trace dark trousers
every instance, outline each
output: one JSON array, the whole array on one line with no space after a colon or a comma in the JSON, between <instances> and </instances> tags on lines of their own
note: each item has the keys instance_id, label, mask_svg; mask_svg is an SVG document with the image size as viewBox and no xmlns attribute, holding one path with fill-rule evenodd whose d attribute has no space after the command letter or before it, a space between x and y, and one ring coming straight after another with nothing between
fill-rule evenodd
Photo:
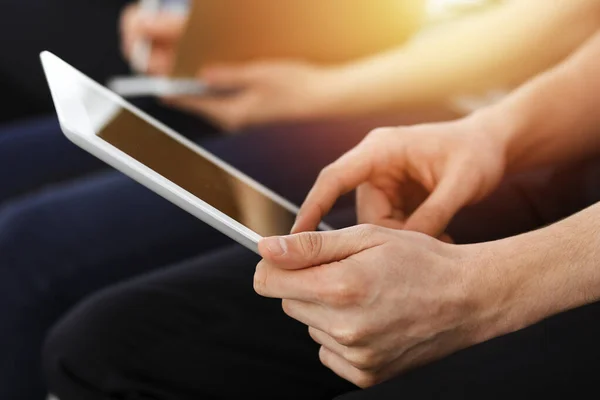
<instances>
[{"instance_id":1,"label":"dark trousers","mask_svg":"<svg viewBox=\"0 0 600 400\"><path fill-rule=\"evenodd\" d=\"M252 279L257 256L237 245L214 253L128 281L98 293L84 301L56 326L47 339L44 352L44 368L51 390L63 400L150 399L171 400L259 398L268 399L340 399L539 398L546 395L573 396L595 381L595 368L600 360L600 305L592 305L558 315L518 332L488 341L364 391L360 391L320 365L317 355L318 347L308 336L306 327L284 315L277 300L261 298L253 292ZM600 200L600 161L590 161L559 172L543 172L516 177L508 181L489 199L460 213L448 231L460 243L486 241L531 230L558 220Z\"/></svg>"}]
</instances>

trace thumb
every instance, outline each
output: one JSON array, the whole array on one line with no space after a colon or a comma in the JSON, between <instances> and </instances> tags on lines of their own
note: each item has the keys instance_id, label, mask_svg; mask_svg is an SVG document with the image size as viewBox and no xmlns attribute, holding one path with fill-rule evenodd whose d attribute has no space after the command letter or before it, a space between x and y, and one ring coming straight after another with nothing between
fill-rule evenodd
<instances>
[{"instance_id":1,"label":"thumb","mask_svg":"<svg viewBox=\"0 0 600 400\"><path fill-rule=\"evenodd\" d=\"M442 181L438 186L407 220L404 229L407 230L420 232L434 237L438 237L443 234L446 227L457 212L468 202L470 192L468 186L460 182L460 176L458 173L455 178L448 178Z\"/></svg>"},{"instance_id":2,"label":"thumb","mask_svg":"<svg viewBox=\"0 0 600 400\"><path fill-rule=\"evenodd\" d=\"M343 260L351 256L384 243L383 235L378 235L380 228L365 225L361 225L341 230L322 232L306 232L290 236L266 238L259 242L259 254L267 261L281 268L291 270L308 268Z\"/></svg>"}]
</instances>

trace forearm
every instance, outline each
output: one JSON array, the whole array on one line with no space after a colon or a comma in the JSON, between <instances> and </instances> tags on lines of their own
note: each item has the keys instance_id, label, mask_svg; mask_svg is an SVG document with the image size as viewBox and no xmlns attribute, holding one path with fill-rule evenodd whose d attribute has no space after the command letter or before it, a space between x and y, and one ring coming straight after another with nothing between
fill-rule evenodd
<instances>
[{"instance_id":1,"label":"forearm","mask_svg":"<svg viewBox=\"0 0 600 400\"><path fill-rule=\"evenodd\" d=\"M481 274L487 276L481 279L488 282L485 305L489 330L482 334L485 338L515 331L552 315L600 300L600 203L547 228L492 243L478 245L482 257Z\"/></svg>"},{"instance_id":2,"label":"forearm","mask_svg":"<svg viewBox=\"0 0 600 400\"><path fill-rule=\"evenodd\" d=\"M446 25L435 30L399 49L343 68L333 79L339 101L344 104L346 113L360 113L442 102L457 94L478 92L486 89L517 84L561 60L576 48L600 26L600 0L553 1L539 0L514 0L509 3Z\"/></svg>"},{"instance_id":3,"label":"forearm","mask_svg":"<svg viewBox=\"0 0 600 400\"><path fill-rule=\"evenodd\" d=\"M476 113L472 118L480 122L482 134L491 135L498 140L498 146L504 148L508 171L520 171L548 164L571 162L600 153L600 73L600 32L594 36L577 52L564 63L527 84L500 103Z\"/></svg>"}]
</instances>

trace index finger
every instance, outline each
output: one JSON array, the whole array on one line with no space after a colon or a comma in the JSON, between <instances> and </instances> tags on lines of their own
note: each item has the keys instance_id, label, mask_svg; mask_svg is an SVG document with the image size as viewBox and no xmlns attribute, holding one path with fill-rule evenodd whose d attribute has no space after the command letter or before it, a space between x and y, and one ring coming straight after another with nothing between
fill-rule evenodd
<instances>
[{"instance_id":1,"label":"index finger","mask_svg":"<svg viewBox=\"0 0 600 400\"><path fill-rule=\"evenodd\" d=\"M316 230L321 221L329 212L339 197L353 190L361 184L369 179L372 171L372 152L370 152L361 144L324 169L320 174L300 209L292 233L298 233Z\"/></svg>"}]
</instances>

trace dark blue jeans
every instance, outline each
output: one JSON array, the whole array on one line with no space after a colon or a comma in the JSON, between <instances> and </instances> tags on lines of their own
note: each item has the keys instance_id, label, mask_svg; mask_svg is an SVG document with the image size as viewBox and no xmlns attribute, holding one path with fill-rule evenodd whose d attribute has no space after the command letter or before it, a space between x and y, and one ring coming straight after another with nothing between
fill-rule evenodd
<instances>
[{"instance_id":1,"label":"dark blue jeans","mask_svg":"<svg viewBox=\"0 0 600 400\"><path fill-rule=\"evenodd\" d=\"M73 305L85 296L108 285L160 268L230 243L224 236L121 174L105 167L93 158L69 143L62 135L53 119L11 127L9 131L0 132L0 306L0 399L42 399L45 392L40 370L40 354L42 341L49 327ZM319 123L254 130L242 135L203 139L207 148L294 202L300 202L322 167L356 144L370 129L384 122L363 121L344 123ZM352 199L348 197L341 202L340 207L351 205Z\"/></svg>"},{"instance_id":2,"label":"dark blue jeans","mask_svg":"<svg viewBox=\"0 0 600 400\"><path fill-rule=\"evenodd\" d=\"M48 185L105 168L105 164L81 150L62 137L56 117L45 117L24 122L14 123L4 126L0 131L0 205L15 197L41 189Z\"/></svg>"}]
</instances>

